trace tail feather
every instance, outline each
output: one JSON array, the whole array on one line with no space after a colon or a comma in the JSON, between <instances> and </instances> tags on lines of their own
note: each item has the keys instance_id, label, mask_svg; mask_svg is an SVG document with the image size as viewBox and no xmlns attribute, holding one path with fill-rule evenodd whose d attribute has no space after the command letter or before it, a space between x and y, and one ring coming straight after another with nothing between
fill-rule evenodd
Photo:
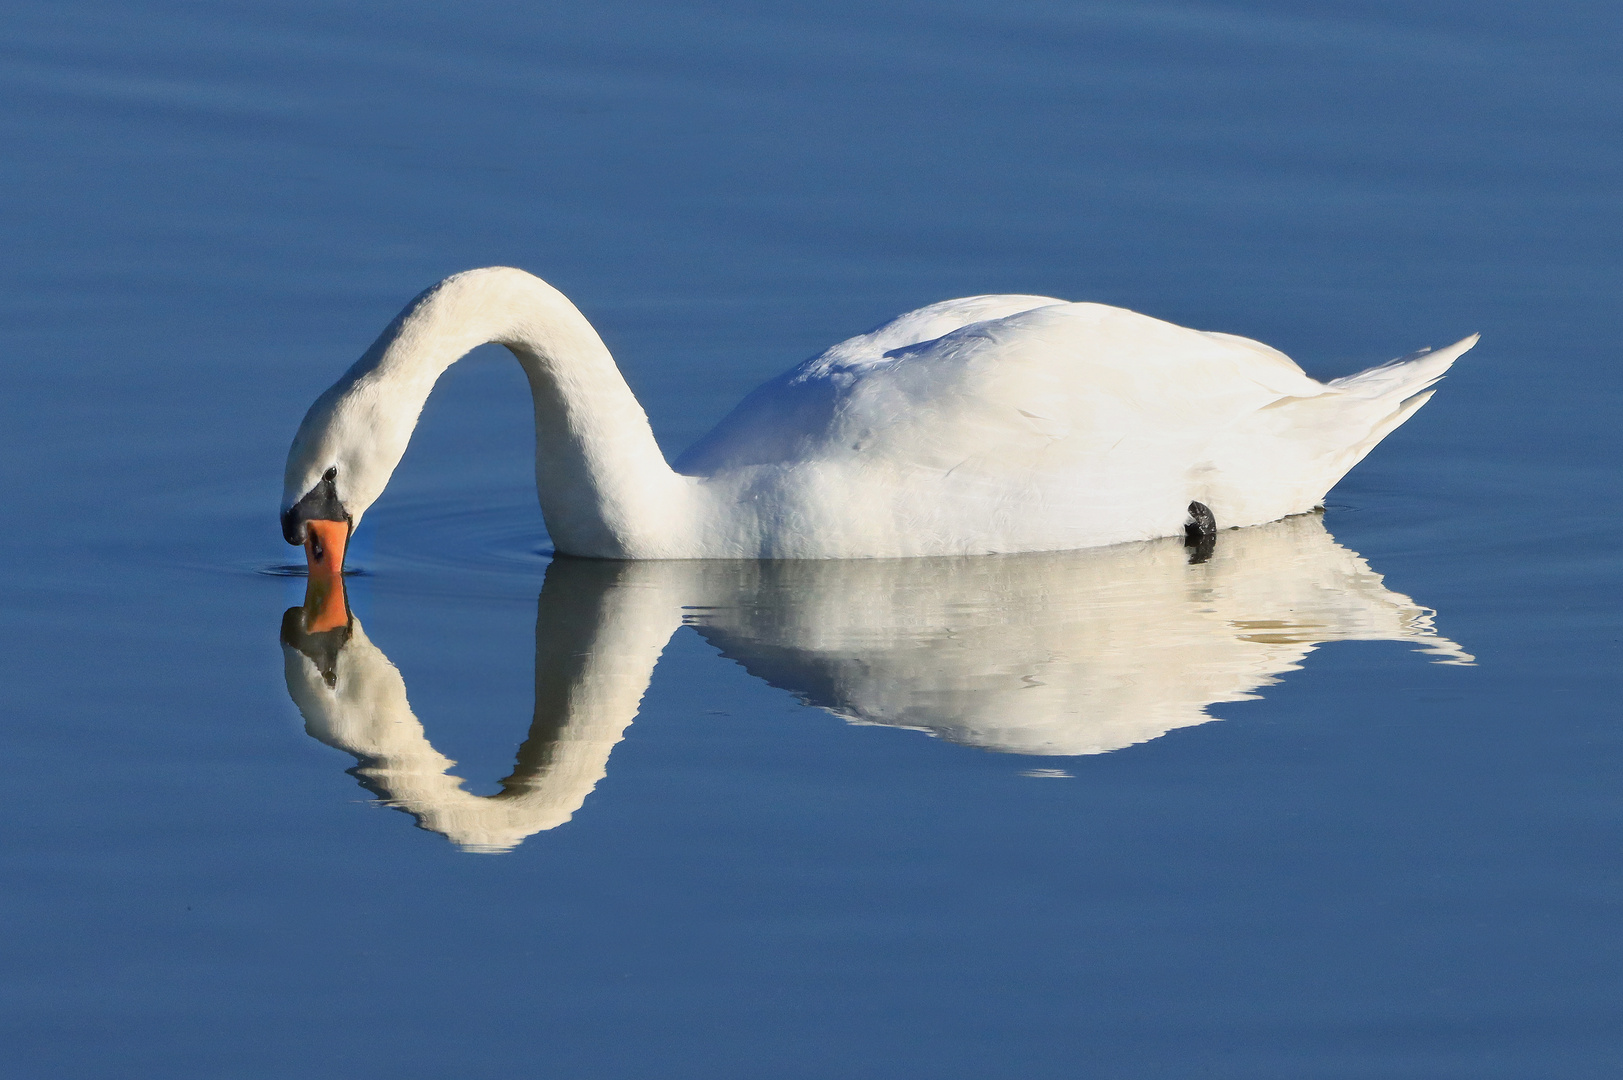
<instances>
[{"instance_id":1,"label":"tail feather","mask_svg":"<svg viewBox=\"0 0 1623 1080\"><path fill-rule=\"evenodd\" d=\"M1424 350L1352 375L1329 381L1326 386L1352 396L1371 400L1388 397L1396 392L1406 399L1431 387L1442 378L1455 360L1477 343L1480 335L1475 334L1438 351Z\"/></svg>"},{"instance_id":2,"label":"tail feather","mask_svg":"<svg viewBox=\"0 0 1623 1080\"><path fill-rule=\"evenodd\" d=\"M1348 449L1350 453L1356 454L1356 458L1346 464L1348 470L1388 435L1406 421L1435 394L1435 388L1428 388L1402 399L1391 413L1375 423L1366 437Z\"/></svg>"},{"instance_id":3,"label":"tail feather","mask_svg":"<svg viewBox=\"0 0 1623 1080\"><path fill-rule=\"evenodd\" d=\"M1426 403L1453 362L1479 340L1477 334L1443 349L1419 353L1324 384L1326 392L1317 396L1282 399L1244 419L1212 444L1210 464L1197 476L1193 497L1211 507L1221 525L1253 524L1307 511L1320 504L1330 488L1380 442Z\"/></svg>"}]
</instances>

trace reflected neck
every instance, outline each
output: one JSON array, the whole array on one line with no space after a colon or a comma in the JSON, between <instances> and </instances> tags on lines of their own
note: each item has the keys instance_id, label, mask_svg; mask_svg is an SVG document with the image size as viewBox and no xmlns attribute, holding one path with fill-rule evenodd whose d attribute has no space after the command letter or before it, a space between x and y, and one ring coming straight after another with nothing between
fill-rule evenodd
<instances>
[{"instance_id":1,"label":"reflected neck","mask_svg":"<svg viewBox=\"0 0 1623 1080\"><path fill-rule=\"evenodd\" d=\"M454 275L421 296L392 324L350 373L351 393L368 383L380 390L390 409L414 424L436 380L451 364L479 345L497 342L510 350L523 366L531 387L535 410L537 490L548 532L560 553L612 558L672 557L689 514L689 485L670 469L654 438L646 416L594 328L567 298L542 280L517 269L493 268ZM400 438L389 472L403 455L405 438Z\"/></svg>"},{"instance_id":2,"label":"reflected neck","mask_svg":"<svg viewBox=\"0 0 1623 1080\"><path fill-rule=\"evenodd\" d=\"M304 607L287 610L282 622L286 685L312 736L359 759L356 777L388 805L412 814L423 828L445 835L467 850L505 852L529 835L567 823L606 774L609 755L635 717L661 652L682 621L686 562L647 561L555 560L549 567L538 603L534 719L514 770L494 797L474 795L450 769L456 763L434 748L412 710L401 673L366 636L358 618L336 629L320 631L330 599L323 586L311 586ZM343 587L341 579L335 584L342 607Z\"/></svg>"}]
</instances>

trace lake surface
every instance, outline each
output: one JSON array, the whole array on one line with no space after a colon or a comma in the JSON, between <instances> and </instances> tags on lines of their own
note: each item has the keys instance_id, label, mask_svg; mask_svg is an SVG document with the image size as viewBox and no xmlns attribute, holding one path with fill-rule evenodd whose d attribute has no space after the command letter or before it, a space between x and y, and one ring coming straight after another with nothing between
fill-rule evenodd
<instances>
[{"instance_id":1,"label":"lake surface","mask_svg":"<svg viewBox=\"0 0 1623 1080\"><path fill-rule=\"evenodd\" d=\"M735 4L17 3L0 46L0 434L5 491L3 957L5 1071L25 1077L1614 1077L1623 1067L1623 790L1618 446L1623 228L1623 13L1606 3L828 3L811 10ZM561 287L599 327L674 456L760 381L899 312L948 296L1020 291L1100 301L1269 342L1325 378L1481 331L1435 399L1332 492L1325 513L1224 536L1204 563L1172 541L1061 555L837 565L617 566L551 558L533 491L531 414L522 372L499 349L480 349L443 379L398 475L355 539L346 636L312 640L276 517L285 449L304 410L415 293L452 271L519 265Z\"/></svg>"}]
</instances>

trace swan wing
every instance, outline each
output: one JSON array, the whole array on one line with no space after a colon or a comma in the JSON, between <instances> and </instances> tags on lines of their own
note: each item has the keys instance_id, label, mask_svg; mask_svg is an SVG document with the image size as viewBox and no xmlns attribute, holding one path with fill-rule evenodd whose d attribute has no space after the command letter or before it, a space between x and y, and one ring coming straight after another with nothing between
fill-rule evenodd
<instances>
[{"instance_id":1,"label":"swan wing","mask_svg":"<svg viewBox=\"0 0 1623 1080\"><path fill-rule=\"evenodd\" d=\"M709 433L679 458L674 467L686 475L705 476L730 468L806 460L827 433L838 402L862 374L891 365L894 351L940 339L966 326L1067 302L1046 296L999 294L968 297L938 302L900 316L868 332L843 341L753 391Z\"/></svg>"},{"instance_id":2,"label":"swan wing","mask_svg":"<svg viewBox=\"0 0 1623 1080\"><path fill-rule=\"evenodd\" d=\"M946 467L979 454L1046 449L1049 441L1062 437L1104 447L1133 434L1154 440L1175 433L1181 445L1279 397L1321 395L1326 389L1276 349L1233 335L1199 332L1108 305L1059 301L1039 296L993 295L946 301L907 314L875 330L844 341L755 391L677 463L680 472L701 476L752 465L801 463L843 454L846 449L931 467L956 454Z\"/></svg>"},{"instance_id":3,"label":"swan wing","mask_svg":"<svg viewBox=\"0 0 1623 1080\"><path fill-rule=\"evenodd\" d=\"M1172 461L1185 468L1209 439L1242 417L1284 397L1316 397L1327 390L1279 353L1224 335L1210 335L1106 305L1077 303L1052 305L964 326L934 340L893 348L858 370L808 369L798 380L832 405L828 423L819 431L803 430L802 459L862 454L871 465L911 469L984 471L999 483L1056 470L1080 477L1108 456L1124 475L1156 471Z\"/></svg>"}]
</instances>

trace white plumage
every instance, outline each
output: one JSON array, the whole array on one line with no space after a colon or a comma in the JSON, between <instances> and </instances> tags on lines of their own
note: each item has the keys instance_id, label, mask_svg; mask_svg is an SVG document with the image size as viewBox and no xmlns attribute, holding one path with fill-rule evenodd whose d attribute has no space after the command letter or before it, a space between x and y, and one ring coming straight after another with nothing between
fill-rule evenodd
<instances>
[{"instance_id":1,"label":"white plumage","mask_svg":"<svg viewBox=\"0 0 1623 1080\"><path fill-rule=\"evenodd\" d=\"M1246 338L1191 330L1122 309L1035 296L981 296L932 304L843 343L759 388L670 468L657 447L645 416L595 331L561 293L523 271L496 267L450 277L412 302L345 377L312 405L290 451L282 504L286 511L335 468L338 497L355 523L384 489L437 376L474 346L497 341L515 353L530 378L536 411L538 492L552 542L562 553L615 558L849 558L1065 550L1179 534L1194 500L1210 507L1220 527L1253 525L1315 508L1332 485L1429 397L1429 388L1476 339L1327 383L1312 379L1284 354Z\"/></svg>"}]
</instances>

